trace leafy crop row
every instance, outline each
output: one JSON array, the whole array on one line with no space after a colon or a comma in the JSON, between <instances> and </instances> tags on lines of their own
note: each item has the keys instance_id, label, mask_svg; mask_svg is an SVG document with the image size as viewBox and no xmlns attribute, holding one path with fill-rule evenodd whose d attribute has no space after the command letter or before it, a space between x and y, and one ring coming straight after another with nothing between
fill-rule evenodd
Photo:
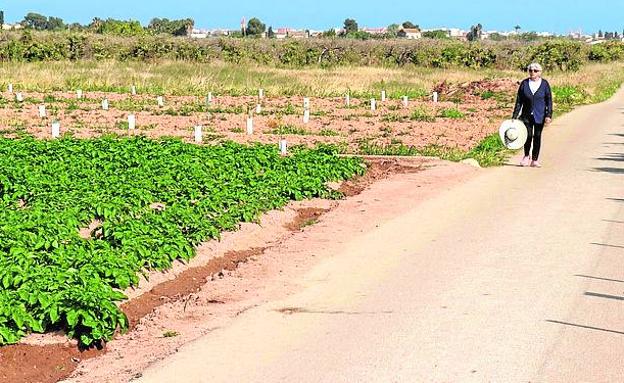
<instances>
[{"instance_id":1,"label":"leafy crop row","mask_svg":"<svg viewBox=\"0 0 624 383\"><path fill-rule=\"evenodd\" d=\"M44 141L28 137L16 140L0 139L0 345L14 343L27 333L62 328L85 345L111 338L117 328L127 329L127 319L116 304L124 298L122 290L137 284L142 272L168 269L174 260L188 261L194 254L196 245L209 239L218 238L221 232L236 229L240 222L254 221L262 211L283 207L288 201L314 197L338 197L337 193L326 189L325 182L345 179L363 171L360 160L338 158L330 148L307 149L294 147L290 156L280 156L276 147L259 144L248 146L227 142L217 146L196 146L172 139L155 141L144 138L125 138L107 137L90 140L64 139ZM89 227L94 228L87 236L83 230Z\"/></svg>"}]
</instances>

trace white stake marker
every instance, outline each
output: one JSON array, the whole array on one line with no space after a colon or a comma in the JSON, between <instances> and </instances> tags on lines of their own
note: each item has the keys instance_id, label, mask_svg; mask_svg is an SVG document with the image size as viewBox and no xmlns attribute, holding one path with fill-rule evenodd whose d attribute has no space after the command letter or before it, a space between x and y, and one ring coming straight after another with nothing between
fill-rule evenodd
<instances>
[{"instance_id":1,"label":"white stake marker","mask_svg":"<svg viewBox=\"0 0 624 383\"><path fill-rule=\"evenodd\" d=\"M252 117L248 117L246 123L246 131L248 135L252 135L253 133L253 119Z\"/></svg>"},{"instance_id":2,"label":"white stake marker","mask_svg":"<svg viewBox=\"0 0 624 383\"><path fill-rule=\"evenodd\" d=\"M9 93L13 93L13 85L14 84L10 83L8 85L8 91Z\"/></svg>"},{"instance_id":3,"label":"white stake marker","mask_svg":"<svg viewBox=\"0 0 624 383\"><path fill-rule=\"evenodd\" d=\"M381 101L384 102L386 101L386 92L384 89L381 93Z\"/></svg>"},{"instance_id":4,"label":"white stake marker","mask_svg":"<svg viewBox=\"0 0 624 383\"><path fill-rule=\"evenodd\" d=\"M76 95L77 99L81 99L83 95L83 94L82 90L78 89L76 92Z\"/></svg>"},{"instance_id":5,"label":"white stake marker","mask_svg":"<svg viewBox=\"0 0 624 383\"><path fill-rule=\"evenodd\" d=\"M402 96L402 100L403 106L407 108L408 106L408 96Z\"/></svg>"},{"instance_id":6,"label":"white stake marker","mask_svg":"<svg viewBox=\"0 0 624 383\"><path fill-rule=\"evenodd\" d=\"M345 105L348 107L350 107L350 96L348 93L345 97Z\"/></svg>"},{"instance_id":7,"label":"white stake marker","mask_svg":"<svg viewBox=\"0 0 624 383\"><path fill-rule=\"evenodd\" d=\"M16 93L16 101L21 102L23 102L24 99L22 94L23 93L20 92Z\"/></svg>"},{"instance_id":8,"label":"white stake marker","mask_svg":"<svg viewBox=\"0 0 624 383\"><path fill-rule=\"evenodd\" d=\"M283 155L287 155L287 142L285 139L281 139L279 143L280 154Z\"/></svg>"},{"instance_id":9,"label":"white stake marker","mask_svg":"<svg viewBox=\"0 0 624 383\"><path fill-rule=\"evenodd\" d=\"M136 95L137 94L136 87L137 86L133 85L131 87L131 93L132 95Z\"/></svg>"},{"instance_id":10,"label":"white stake marker","mask_svg":"<svg viewBox=\"0 0 624 383\"><path fill-rule=\"evenodd\" d=\"M438 102L438 92L433 92L433 102L436 103Z\"/></svg>"},{"instance_id":11,"label":"white stake marker","mask_svg":"<svg viewBox=\"0 0 624 383\"><path fill-rule=\"evenodd\" d=\"M130 130L134 130L136 127L136 116L133 114L129 114L128 117L128 129Z\"/></svg>"},{"instance_id":12,"label":"white stake marker","mask_svg":"<svg viewBox=\"0 0 624 383\"><path fill-rule=\"evenodd\" d=\"M212 92L209 92L207 96L207 103L208 105L212 102L213 98Z\"/></svg>"},{"instance_id":13,"label":"white stake marker","mask_svg":"<svg viewBox=\"0 0 624 383\"><path fill-rule=\"evenodd\" d=\"M102 102L102 109L104 110L108 110L109 108L109 104L108 99L103 99Z\"/></svg>"},{"instance_id":14,"label":"white stake marker","mask_svg":"<svg viewBox=\"0 0 624 383\"><path fill-rule=\"evenodd\" d=\"M306 109L305 111L304 109L303 122L305 124L309 123L310 117L310 111Z\"/></svg>"},{"instance_id":15,"label":"white stake marker","mask_svg":"<svg viewBox=\"0 0 624 383\"><path fill-rule=\"evenodd\" d=\"M52 123L51 130L52 138L58 138L60 135L60 123L59 121L55 121Z\"/></svg>"},{"instance_id":16,"label":"white stake marker","mask_svg":"<svg viewBox=\"0 0 624 383\"><path fill-rule=\"evenodd\" d=\"M262 112L262 108L261 104L257 104L255 112L257 113L255 114L261 114Z\"/></svg>"},{"instance_id":17,"label":"white stake marker","mask_svg":"<svg viewBox=\"0 0 624 383\"><path fill-rule=\"evenodd\" d=\"M264 97L264 89L259 89L259 90L258 94L260 99L263 99Z\"/></svg>"},{"instance_id":18,"label":"white stake marker","mask_svg":"<svg viewBox=\"0 0 624 383\"><path fill-rule=\"evenodd\" d=\"M157 99L157 104L159 107L163 107L164 105L164 101L163 96L158 96Z\"/></svg>"},{"instance_id":19,"label":"white stake marker","mask_svg":"<svg viewBox=\"0 0 624 383\"><path fill-rule=\"evenodd\" d=\"M375 111L376 109L376 101L375 99L371 99L370 103L371 105L371 111Z\"/></svg>"},{"instance_id":20,"label":"white stake marker","mask_svg":"<svg viewBox=\"0 0 624 383\"><path fill-rule=\"evenodd\" d=\"M310 99L306 97L306 98L303 99L303 105L305 110L309 110L310 108Z\"/></svg>"},{"instance_id":21,"label":"white stake marker","mask_svg":"<svg viewBox=\"0 0 624 383\"><path fill-rule=\"evenodd\" d=\"M202 126L200 125L198 125L194 127L194 138L196 143L202 143L203 141Z\"/></svg>"},{"instance_id":22,"label":"white stake marker","mask_svg":"<svg viewBox=\"0 0 624 383\"><path fill-rule=\"evenodd\" d=\"M41 118L45 118L46 116L46 109L45 105L40 105L38 108L39 113L39 117Z\"/></svg>"}]
</instances>

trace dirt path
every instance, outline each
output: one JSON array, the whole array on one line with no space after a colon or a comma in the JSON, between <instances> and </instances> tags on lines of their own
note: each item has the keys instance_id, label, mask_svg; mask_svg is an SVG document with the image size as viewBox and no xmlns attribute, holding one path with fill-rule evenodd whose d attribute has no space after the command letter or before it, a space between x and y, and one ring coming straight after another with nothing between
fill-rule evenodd
<instances>
[{"instance_id":1,"label":"dirt path","mask_svg":"<svg viewBox=\"0 0 624 383\"><path fill-rule=\"evenodd\" d=\"M609 102L580 109L560 119L546 131L542 169L527 169L511 166L483 171L479 176L423 202L407 205L399 216L348 238L335 233L342 246L328 246L334 253L305 274L297 294L247 310L230 325L214 331L179 349L178 353L148 368L138 382L485 382L612 382L624 380L624 311L624 90Z\"/></svg>"}]
</instances>

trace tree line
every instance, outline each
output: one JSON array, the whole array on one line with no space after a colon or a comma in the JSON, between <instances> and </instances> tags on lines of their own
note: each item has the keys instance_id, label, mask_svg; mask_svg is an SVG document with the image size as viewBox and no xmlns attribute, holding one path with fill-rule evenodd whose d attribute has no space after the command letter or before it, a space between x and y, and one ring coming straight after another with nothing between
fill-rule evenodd
<instances>
[{"instance_id":1,"label":"tree line","mask_svg":"<svg viewBox=\"0 0 624 383\"><path fill-rule=\"evenodd\" d=\"M104 34L113 34L125 36L135 36L151 34L166 34L176 36L186 36L190 35L194 26L194 20L190 18L175 20L170 20L166 18L153 18L145 28L139 21L129 20L118 20L110 18L106 19L94 18L91 23L84 25L77 23L66 24L62 18L51 16L47 16L33 12L29 12L19 24L26 29L41 31L61 31L66 30L90 32ZM0 25L4 23L4 12L0 10Z\"/></svg>"}]
</instances>

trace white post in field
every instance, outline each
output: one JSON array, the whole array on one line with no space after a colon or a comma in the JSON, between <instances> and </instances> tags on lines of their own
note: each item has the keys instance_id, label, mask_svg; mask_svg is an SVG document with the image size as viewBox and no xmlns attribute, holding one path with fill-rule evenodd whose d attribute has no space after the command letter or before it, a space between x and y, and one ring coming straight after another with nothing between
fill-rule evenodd
<instances>
[{"instance_id":1,"label":"white post in field","mask_svg":"<svg viewBox=\"0 0 624 383\"><path fill-rule=\"evenodd\" d=\"M252 135L253 133L253 118L251 117L247 117L246 124L246 131L248 135Z\"/></svg>"},{"instance_id":2,"label":"white post in field","mask_svg":"<svg viewBox=\"0 0 624 383\"><path fill-rule=\"evenodd\" d=\"M305 111L304 109L303 122L305 124L309 123L310 117L310 112L307 108Z\"/></svg>"},{"instance_id":3,"label":"white post in field","mask_svg":"<svg viewBox=\"0 0 624 383\"><path fill-rule=\"evenodd\" d=\"M46 109L45 105L39 105L38 110L40 119L41 118L45 118L46 116Z\"/></svg>"},{"instance_id":4,"label":"white post in field","mask_svg":"<svg viewBox=\"0 0 624 383\"><path fill-rule=\"evenodd\" d=\"M384 102L386 101L386 91L384 90L382 90L381 95L381 101Z\"/></svg>"},{"instance_id":5,"label":"white post in field","mask_svg":"<svg viewBox=\"0 0 624 383\"><path fill-rule=\"evenodd\" d=\"M281 139L279 143L280 154L283 155L287 155L287 142L285 139Z\"/></svg>"},{"instance_id":6,"label":"white post in field","mask_svg":"<svg viewBox=\"0 0 624 383\"><path fill-rule=\"evenodd\" d=\"M60 122L58 121L54 121L53 123L52 121L51 132L52 138L58 138L60 135Z\"/></svg>"},{"instance_id":7,"label":"white post in field","mask_svg":"<svg viewBox=\"0 0 624 383\"><path fill-rule=\"evenodd\" d=\"M350 96L348 93L345 97L345 103L346 107L350 107Z\"/></svg>"},{"instance_id":8,"label":"white post in field","mask_svg":"<svg viewBox=\"0 0 624 383\"><path fill-rule=\"evenodd\" d=\"M128 129L130 130L134 130L136 127L136 116L133 114L129 114L128 117Z\"/></svg>"},{"instance_id":9,"label":"white post in field","mask_svg":"<svg viewBox=\"0 0 624 383\"><path fill-rule=\"evenodd\" d=\"M408 96L402 96L402 102L404 107L407 108L408 106Z\"/></svg>"},{"instance_id":10,"label":"white post in field","mask_svg":"<svg viewBox=\"0 0 624 383\"><path fill-rule=\"evenodd\" d=\"M157 104L159 107L163 107L164 105L164 100L163 96L158 96L157 99Z\"/></svg>"},{"instance_id":11,"label":"white post in field","mask_svg":"<svg viewBox=\"0 0 624 383\"><path fill-rule=\"evenodd\" d=\"M108 110L109 108L109 103L108 98L107 100L106 98L102 100L102 109L104 110Z\"/></svg>"},{"instance_id":12,"label":"white post in field","mask_svg":"<svg viewBox=\"0 0 624 383\"><path fill-rule=\"evenodd\" d=\"M434 90L433 95L433 102L436 103L438 102L438 92L435 92Z\"/></svg>"},{"instance_id":13,"label":"white post in field","mask_svg":"<svg viewBox=\"0 0 624 383\"><path fill-rule=\"evenodd\" d=\"M373 97L370 102L371 106L371 111L375 111L376 109L376 101Z\"/></svg>"},{"instance_id":14,"label":"white post in field","mask_svg":"<svg viewBox=\"0 0 624 383\"><path fill-rule=\"evenodd\" d=\"M194 139L196 143L201 143L203 142L203 138L202 127L201 125L198 125L194 127Z\"/></svg>"}]
</instances>

